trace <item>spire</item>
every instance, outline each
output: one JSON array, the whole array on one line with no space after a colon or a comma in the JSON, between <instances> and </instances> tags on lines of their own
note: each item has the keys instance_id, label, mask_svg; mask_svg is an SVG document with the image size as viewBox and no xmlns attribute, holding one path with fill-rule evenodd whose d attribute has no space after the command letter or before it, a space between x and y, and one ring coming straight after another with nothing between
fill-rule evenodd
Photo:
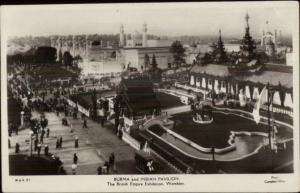
<instances>
[{"instance_id":1,"label":"spire","mask_svg":"<svg viewBox=\"0 0 300 193\"><path fill-rule=\"evenodd\" d=\"M248 14L248 13L247 11L245 18L247 26L248 28L249 26L249 18L250 18Z\"/></svg>"},{"instance_id":2,"label":"spire","mask_svg":"<svg viewBox=\"0 0 300 193\"><path fill-rule=\"evenodd\" d=\"M242 52L243 50L244 54L249 56L249 58L252 58L255 50L256 48L255 43L252 38L250 34L249 20L250 17L249 16L247 11L246 15L245 20L246 18L246 23L247 25L245 29L245 34L242 41L241 50Z\"/></svg>"}]
</instances>

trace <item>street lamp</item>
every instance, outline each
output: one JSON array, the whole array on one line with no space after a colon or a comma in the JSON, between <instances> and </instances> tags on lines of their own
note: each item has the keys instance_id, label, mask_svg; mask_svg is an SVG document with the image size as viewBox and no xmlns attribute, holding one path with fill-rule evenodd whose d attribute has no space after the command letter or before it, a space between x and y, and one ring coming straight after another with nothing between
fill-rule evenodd
<instances>
[{"instance_id":1,"label":"street lamp","mask_svg":"<svg viewBox=\"0 0 300 193\"><path fill-rule=\"evenodd\" d=\"M33 131L30 130L29 132L30 138L30 156L32 156L32 139Z\"/></svg>"},{"instance_id":2,"label":"street lamp","mask_svg":"<svg viewBox=\"0 0 300 193\"><path fill-rule=\"evenodd\" d=\"M24 124L24 111L21 111L20 115L21 113L21 126L25 125Z\"/></svg>"}]
</instances>

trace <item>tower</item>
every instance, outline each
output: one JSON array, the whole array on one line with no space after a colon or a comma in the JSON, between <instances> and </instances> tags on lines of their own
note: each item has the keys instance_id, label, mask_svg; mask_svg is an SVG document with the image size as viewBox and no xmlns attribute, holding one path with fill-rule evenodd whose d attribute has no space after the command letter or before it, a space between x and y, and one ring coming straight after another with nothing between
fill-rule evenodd
<instances>
[{"instance_id":1,"label":"tower","mask_svg":"<svg viewBox=\"0 0 300 193\"><path fill-rule=\"evenodd\" d=\"M120 34L119 45L120 47L124 47L125 45L125 41L124 28L123 23L120 28Z\"/></svg>"},{"instance_id":2,"label":"tower","mask_svg":"<svg viewBox=\"0 0 300 193\"><path fill-rule=\"evenodd\" d=\"M245 17L246 23L245 34L242 40L242 44L240 48L244 55L247 56L248 56L249 59L252 59L255 54L255 51L256 47L255 43L252 38L250 34L249 19L250 18L248 14L248 12Z\"/></svg>"},{"instance_id":3,"label":"tower","mask_svg":"<svg viewBox=\"0 0 300 193\"><path fill-rule=\"evenodd\" d=\"M219 29L219 36L217 44L215 50L216 48L215 52L216 56L215 55L216 62L223 63L221 62L225 62L227 61L227 57L224 44L222 40L221 29Z\"/></svg>"},{"instance_id":4,"label":"tower","mask_svg":"<svg viewBox=\"0 0 300 193\"><path fill-rule=\"evenodd\" d=\"M143 24L142 35L142 45L143 47L147 47L147 24L145 23Z\"/></svg>"}]
</instances>

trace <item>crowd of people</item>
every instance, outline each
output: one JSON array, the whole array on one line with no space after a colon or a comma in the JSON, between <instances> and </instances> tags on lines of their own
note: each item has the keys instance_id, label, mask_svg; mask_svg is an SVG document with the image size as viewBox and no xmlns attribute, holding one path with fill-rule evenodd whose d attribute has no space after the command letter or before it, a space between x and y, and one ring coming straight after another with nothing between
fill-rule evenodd
<instances>
[{"instance_id":1,"label":"crowd of people","mask_svg":"<svg viewBox=\"0 0 300 193\"><path fill-rule=\"evenodd\" d=\"M52 132L48 125L48 120L45 115L45 112L55 112L62 120L62 125L70 127L70 132L75 132L68 118L70 115L74 119L78 119L79 110L77 105L74 107L70 107L66 99L71 95L80 93L81 91L74 86L66 87L59 86L55 87L47 86L44 87L33 85L28 86L28 82L25 77L25 75L20 72L15 71L14 74L10 75L8 82L10 94L9 96L17 101L21 108L21 111L25 112L23 123L24 128L30 128L32 132L31 138L31 155L48 159L58 164L59 169L58 174L67 174L59 157L51 153L51 149L45 138L56 137L56 144L55 148L58 150L63 148L63 136L56 136L55 132ZM115 156L113 152L104 164L99 166L97 169L97 174L108 174L115 169ZM108 105L108 101L104 101L97 107L102 107L96 111L97 115L95 121L100 120L101 125L103 126L107 118ZM21 124L16 124L13 122L9 122L9 136L12 136L14 131L17 136L18 134ZM73 158L72 173L76 175L76 170L78 166L78 155L74 153ZM82 123L82 129L88 129L88 117L81 113ZM79 139L76 134L74 137L74 147L75 149L79 148ZM20 143L16 143L15 148L15 152L16 154L20 153L21 146ZM32 112L37 111L41 116L38 118L32 118ZM11 142L9 138L9 148L11 148ZM92 106L89 111L93 112Z\"/></svg>"}]
</instances>

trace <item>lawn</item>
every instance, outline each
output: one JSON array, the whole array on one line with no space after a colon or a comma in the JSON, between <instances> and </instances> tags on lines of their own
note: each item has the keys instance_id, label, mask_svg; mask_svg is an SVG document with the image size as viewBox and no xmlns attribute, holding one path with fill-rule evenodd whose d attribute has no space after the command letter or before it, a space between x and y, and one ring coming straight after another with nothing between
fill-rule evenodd
<instances>
[{"instance_id":1,"label":"lawn","mask_svg":"<svg viewBox=\"0 0 300 193\"><path fill-rule=\"evenodd\" d=\"M161 105L162 110L163 109L175 107L181 106L184 104L180 101L179 97L178 97L168 94L162 92L158 92L157 91L156 96L159 101Z\"/></svg>"},{"instance_id":2,"label":"lawn","mask_svg":"<svg viewBox=\"0 0 300 193\"><path fill-rule=\"evenodd\" d=\"M210 147L223 148L229 145L227 142L229 138L230 131L253 131L268 132L268 126L263 124L257 124L252 120L247 119L233 114L224 114L219 112L213 111L213 118L214 120L212 124L201 125L193 122L192 118L193 114L192 112L182 113L174 115L171 119L175 121L176 123L173 131L194 142L204 147ZM292 137L292 133L288 133L282 128L278 128L280 136L284 136L285 138Z\"/></svg>"}]
</instances>

